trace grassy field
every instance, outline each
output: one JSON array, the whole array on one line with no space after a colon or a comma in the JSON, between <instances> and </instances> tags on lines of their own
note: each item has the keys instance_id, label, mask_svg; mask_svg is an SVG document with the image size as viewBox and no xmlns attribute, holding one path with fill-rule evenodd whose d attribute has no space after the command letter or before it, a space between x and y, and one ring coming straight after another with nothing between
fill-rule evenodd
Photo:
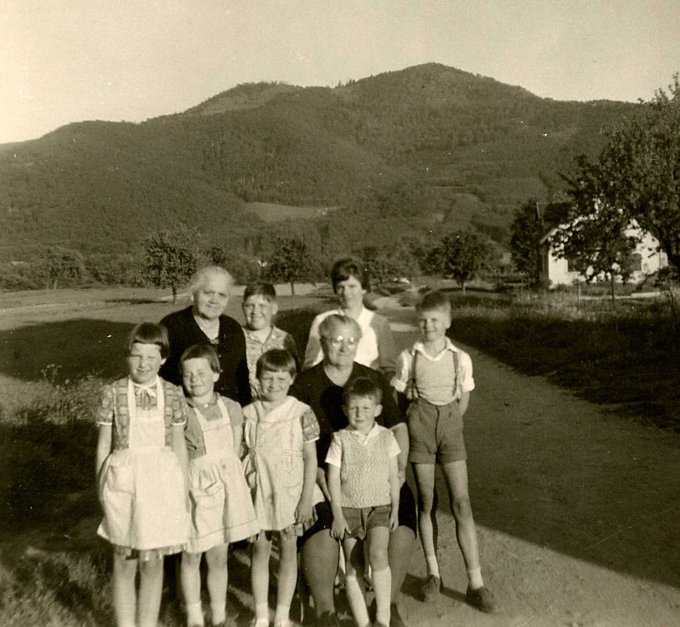
<instances>
[{"instance_id":1,"label":"grassy field","mask_svg":"<svg viewBox=\"0 0 680 627\"><path fill-rule=\"evenodd\" d=\"M619 299L614 305L608 299L580 301L571 293L508 295L470 292L464 297L454 290L452 297L454 309L451 337L474 346L526 374L546 376L553 382L571 389L591 401L607 404L614 411L632 416L656 426L680 432L680 361L676 358L680 344L680 318L666 295L642 299Z\"/></svg>"},{"instance_id":2,"label":"grassy field","mask_svg":"<svg viewBox=\"0 0 680 627\"><path fill-rule=\"evenodd\" d=\"M0 303L0 494L0 520L6 532L0 542L0 625L100 625L112 622L108 585L110 566L109 547L94 536L100 513L92 481L96 435L92 414L102 380L124 375L122 346L129 331L140 320L157 320L188 303L186 299L176 304L167 301L167 291L120 289L3 294ZM449 289L454 309L453 339L475 346L527 374L542 375L589 398L657 426L680 431L680 366L676 356L680 341L680 323L668 299L619 300L615 307L607 301L578 301L569 293L537 297L527 294L501 294L470 290L464 297L458 290ZM314 313L331 305L327 289L322 296L280 296L279 325L292 333L301 349ZM230 555L230 605L248 619L248 575L245 551L237 550ZM183 625L178 607L164 603L162 625ZM226 313L241 320L239 298L234 298ZM401 304L412 304L418 295L404 292ZM411 318L405 309L398 318Z\"/></svg>"},{"instance_id":3,"label":"grassy field","mask_svg":"<svg viewBox=\"0 0 680 627\"><path fill-rule=\"evenodd\" d=\"M173 305L162 290L124 288L114 289L46 291L3 294L0 303L0 500L0 523L6 532L0 542L0 625L44 625L67 626L112 624L109 581L111 567L109 547L94 536L100 515L93 480L96 429L92 417L102 381L124 375L123 346L130 329L141 320L157 320L188 303L187 298ZM327 307L327 297L281 296L280 325L293 332L303 348L313 310ZM231 579L230 604L247 618L248 570L244 549L230 556ZM162 625L182 625L185 621L175 604L164 604ZM226 313L241 320L240 298L235 296Z\"/></svg>"},{"instance_id":4,"label":"grassy field","mask_svg":"<svg viewBox=\"0 0 680 627\"><path fill-rule=\"evenodd\" d=\"M260 202L249 202L246 206L266 222L279 222L286 219L313 218L325 215L329 212L334 211L338 207L312 206L304 206L302 207L272 203Z\"/></svg>"}]
</instances>

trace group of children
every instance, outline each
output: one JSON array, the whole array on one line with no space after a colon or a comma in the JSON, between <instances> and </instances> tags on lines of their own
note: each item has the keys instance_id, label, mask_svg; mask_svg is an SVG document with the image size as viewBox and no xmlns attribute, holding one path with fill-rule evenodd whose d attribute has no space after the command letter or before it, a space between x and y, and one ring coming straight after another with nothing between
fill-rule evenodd
<instances>
[{"instance_id":1,"label":"group of children","mask_svg":"<svg viewBox=\"0 0 680 627\"><path fill-rule=\"evenodd\" d=\"M205 554L212 626L226 623L227 552L230 542L251 541L251 582L255 608L253 627L269 627L269 559L274 538L278 543L279 560L274 627L290 626L289 612L297 579L297 537L314 522L314 505L324 498L317 485L316 443L320 427L310 407L287 394L299 367L293 339L272 324L276 306L274 287L262 283L246 288L243 304L247 355L253 403L244 407L214 391L221 372L218 356L210 344L197 344L184 351L179 362L184 390L157 376L169 352L167 332L162 325L145 322L134 327L126 346L128 376L105 387L98 413L99 436L96 463L99 497L105 515L97 532L113 545L113 601L118 626L156 626L160 606L164 556L181 552L181 581L188 626L203 626L200 563ZM473 384L470 358L445 337L450 321L450 304L444 294L429 293L417 308L421 340L401 354L393 386L407 401L412 464L420 493L419 528L429 571L424 596L437 594L441 584L430 517L434 492L434 463L441 463L450 493L456 496L452 508L457 524L457 534L470 578L467 601L486 612L492 607L480 577L476 535L468 501L462 420ZM325 462L333 517L332 536L341 542L346 559L346 590L357 627L370 625L363 592L352 587L363 562L364 540L379 612L390 603L390 589L379 577L386 571L389 532L397 527L400 482L397 470L398 445L391 431L374 422L381 411L381 389L369 379L357 379L345 388L343 406L349 425L335 434Z\"/></svg>"}]
</instances>

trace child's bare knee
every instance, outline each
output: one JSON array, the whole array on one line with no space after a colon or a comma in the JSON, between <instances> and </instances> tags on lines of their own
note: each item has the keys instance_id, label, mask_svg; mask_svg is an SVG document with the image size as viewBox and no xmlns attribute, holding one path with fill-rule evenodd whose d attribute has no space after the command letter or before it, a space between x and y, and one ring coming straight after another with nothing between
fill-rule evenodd
<instances>
[{"instance_id":1,"label":"child's bare knee","mask_svg":"<svg viewBox=\"0 0 680 627\"><path fill-rule=\"evenodd\" d=\"M423 493L419 495L419 509L421 513L429 515L432 511L434 506L434 493Z\"/></svg>"},{"instance_id":2,"label":"child's bare knee","mask_svg":"<svg viewBox=\"0 0 680 627\"><path fill-rule=\"evenodd\" d=\"M221 569L225 568L227 564L227 552L226 547L222 550L220 546L217 550L211 550L206 553L206 561L209 568L214 569L214 568Z\"/></svg>"},{"instance_id":3,"label":"child's bare knee","mask_svg":"<svg viewBox=\"0 0 680 627\"><path fill-rule=\"evenodd\" d=\"M163 571L163 559L151 559L146 561L140 562L140 572L141 576L151 578L162 577Z\"/></svg>"},{"instance_id":4,"label":"child's bare knee","mask_svg":"<svg viewBox=\"0 0 680 627\"><path fill-rule=\"evenodd\" d=\"M182 554L182 565L186 567L194 568L198 568L200 564L201 558L201 553L186 553L186 552Z\"/></svg>"},{"instance_id":5,"label":"child's bare knee","mask_svg":"<svg viewBox=\"0 0 680 627\"><path fill-rule=\"evenodd\" d=\"M120 555L114 555L114 574L120 577L127 578L134 578L136 575L138 562L137 560L127 559Z\"/></svg>"},{"instance_id":6,"label":"child's bare knee","mask_svg":"<svg viewBox=\"0 0 680 627\"><path fill-rule=\"evenodd\" d=\"M456 521L465 521L472 518L472 510L470 500L468 497L457 497L453 499L452 508L452 513Z\"/></svg>"},{"instance_id":7,"label":"child's bare knee","mask_svg":"<svg viewBox=\"0 0 680 627\"><path fill-rule=\"evenodd\" d=\"M388 566L388 554L387 547L380 546L378 547L372 547L369 551L369 562L373 570L382 570Z\"/></svg>"}]
</instances>

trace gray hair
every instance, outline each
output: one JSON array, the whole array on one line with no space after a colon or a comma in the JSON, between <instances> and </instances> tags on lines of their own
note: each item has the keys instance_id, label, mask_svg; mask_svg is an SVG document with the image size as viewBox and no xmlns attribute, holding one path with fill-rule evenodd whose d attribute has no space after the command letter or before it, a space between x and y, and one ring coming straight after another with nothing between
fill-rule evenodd
<instances>
[{"instance_id":1,"label":"gray hair","mask_svg":"<svg viewBox=\"0 0 680 627\"><path fill-rule=\"evenodd\" d=\"M200 289L206 279L210 276L218 276L224 278L228 286L231 287L233 280L232 275L227 270L220 266L214 265L206 266L197 270L191 278L188 285L188 290L192 296Z\"/></svg>"},{"instance_id":2,"label":"gray hair","mask_svg":"<svg viewBox=\"0 0 680 627\"><path fill-rule=\"evenodd\" d=\"M321 321L318 330L321 338L326 338L332 335L334 330L341 326L350 326L353 328L356 338L359 339L362 337L362 332L358 323L352 318L348 316L340 314L330 314Z\"/></svg>"}]
</instances>

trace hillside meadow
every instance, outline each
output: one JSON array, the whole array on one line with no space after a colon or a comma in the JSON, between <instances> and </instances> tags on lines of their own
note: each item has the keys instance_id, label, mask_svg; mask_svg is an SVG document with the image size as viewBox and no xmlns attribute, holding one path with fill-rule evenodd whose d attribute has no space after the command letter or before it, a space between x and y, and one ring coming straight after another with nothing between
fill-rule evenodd
<instances>
[{"instance_id":1,"label":"hillside meadow","mask_svg":"<svg viewBox=\"0 0 680 627\"><path fill-rule=\"evenodd\" d=\"M96 435L92 415L102 381L124 374L122 346L129 331L140 319L156 320L188 303L185 297L175 305L158 289L74 290L3 294L0 303L0 499L4 505L0 517L5 533L0 544L0 624L95 625L111 623L112 611L109 596L110 557L107 545L94 536L100 512L92 480ZM471 290L465 295L449 286L454 318L451 333L455 341L477 347L524 373L545 376L589 399L606 404L624 418L639 420L680 432L680 369L676 357L679 340L679 320L667 296L648 300L620 299L614 306L606 300L579 301L570 294L535 295L527 293L502 294ZM302 296L280 296L279 325L291 332L302 349L313 314L331 304L328 288ZM246 622L249 616L247 553L239 548L230 555L230 605ZM412 324L414 292L397 292L378 301L393 321ZM181 626L183 618L176 605L163 604L162 625ZM234 296L226 313L241 320L240 297Z\"/></svg>"}]
</instances>

